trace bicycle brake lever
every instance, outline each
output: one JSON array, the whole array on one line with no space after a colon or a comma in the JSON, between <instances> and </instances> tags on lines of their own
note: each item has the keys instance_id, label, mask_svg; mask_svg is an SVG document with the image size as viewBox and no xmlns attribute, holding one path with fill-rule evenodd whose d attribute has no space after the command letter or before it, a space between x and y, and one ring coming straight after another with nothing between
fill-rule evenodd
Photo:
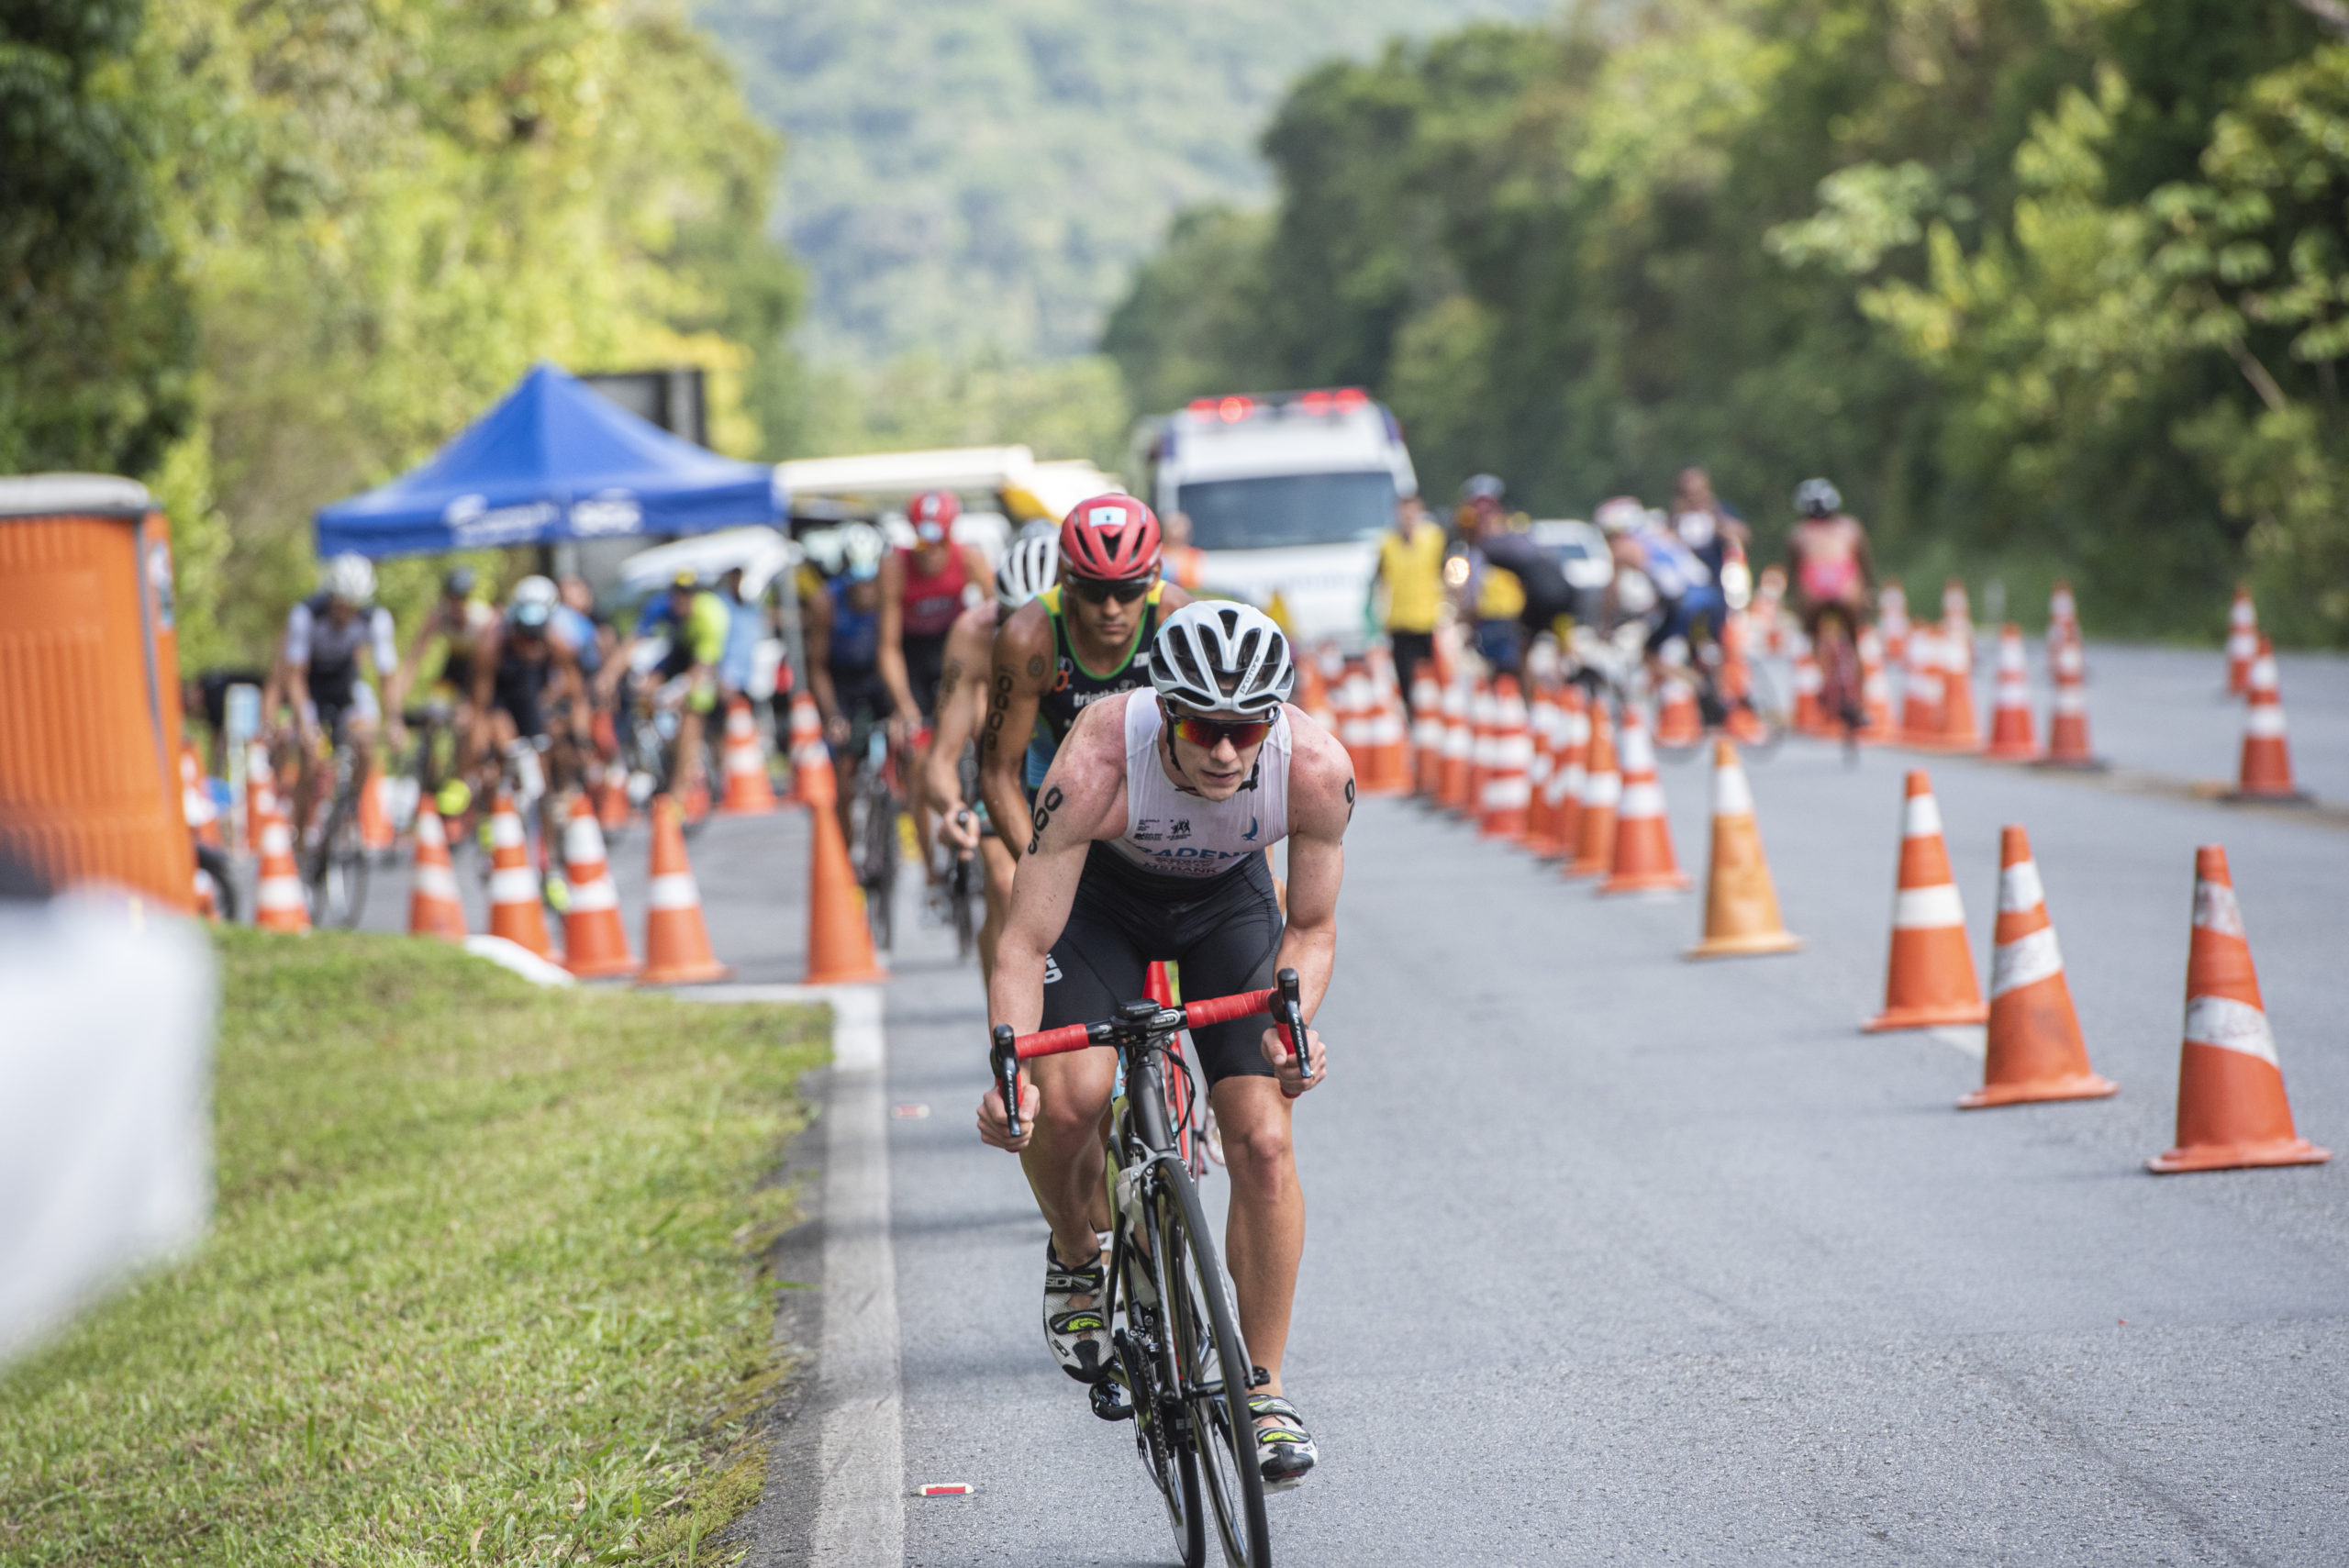
<instances>
[{"instance_id":1,"label":"bicycle brake lever","mask_svg":"<svg viewBox=\"0 0 2349 1568\"><path fill-rule=\"evenodd\" d=\"M1018 1060L1015 1032L1009 1025L997 1025L992 1032L991 1067L1005 1104L1009 1136L1016 1140L1021 1135L1018 1086Z\"/></svg>"},{"instance_id":2,"label":"bicycle brake lever","mask_svg":"<svg viewBox=\"0 0 2349 1568\"><path fill-rule=\"evenodd\" d=\"M1283 968L1276 975L1276 1019L1287 1032L1292 1051L1298 1063L1301 1082L1311 1084L1312 1076L1306 1027L1302 1018L1298 974L1293 968Z\"/></svg>"}]
</instances>

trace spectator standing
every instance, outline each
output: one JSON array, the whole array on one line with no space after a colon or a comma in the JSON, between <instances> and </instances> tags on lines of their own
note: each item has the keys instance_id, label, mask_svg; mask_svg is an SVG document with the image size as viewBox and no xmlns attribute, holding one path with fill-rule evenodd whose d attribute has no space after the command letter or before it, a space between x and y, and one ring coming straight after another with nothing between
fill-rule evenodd
<instances>
[{"instance_id":1,"label":"spectator standing","mask_svg":"<svg viewBox=\"0 0 2349 1568\"><path fill-rule=\"evenodd\" d=\"M1373 614L1379 615L1377 601L1383 587L1385 605L1380 620L1389 643L1397 677L1408 709L1417 671L1433 656L1433 639L1444 591L1442 573L1447 550L1443 531L1427 517L1421 499L1415 494L1397 498L1394 528L1381 537L1373 590Z\"/></svg>"}]
</instances>

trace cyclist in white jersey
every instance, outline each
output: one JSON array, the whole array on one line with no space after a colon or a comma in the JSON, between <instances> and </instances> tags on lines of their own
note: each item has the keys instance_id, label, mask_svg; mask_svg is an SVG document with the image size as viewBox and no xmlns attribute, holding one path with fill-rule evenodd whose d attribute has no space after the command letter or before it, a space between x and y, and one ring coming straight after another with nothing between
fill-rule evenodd
<instances>
[{"instance_id":1,"label":"cyclist in white jersey","mask_svg":"<svg viewBox=\"0 0 2349 1568\"><path fill-rule=\"evenodd\" d=\"M1143 993L1146 966L1156 960L1179 963L1185 995L1200 997L1265 988L1281 967L1297 969L1308 1021L1327 989L1334 961L1336 905L1355 782L1343 747L1286 700L1294 674L1286 639L1271 619L1247 606L1209 600L1175 609L1159 628L1152 649L1152 690L1116 694L1084 707L1041 786L990 986L990 1022L1022 1032L1104 1018ZM1255 1019L1193 1030L1232 1180L1226 1251L1254 1380L1260 1461L1268 1485L1294 1485L1316 1461L1311 1438L1282 1391L1281 1370L1304 1231L1304 1205L1290 1148L1292 1101L1327 1080L1319 1035L1307 1030L1313 1073L1303 1078L1277 1032ZM990 1089L979 1110L984 1140L1019 1152L1052 1235L1046 1252L1045 1339L1067 1373L1090 1383L1108 1370L1107 1325L1093 1307L1102 1289L1101 1241L1092 1221L1104 1178L1100 1120L1114 1087L1115 1052L1102 1047L1039 1060L1021 1075L1022 1137L1010 1139L1000 1092ZM1277 903L1265 850L1289 840L1286 919Z\"/></svg>"}]
</instances>

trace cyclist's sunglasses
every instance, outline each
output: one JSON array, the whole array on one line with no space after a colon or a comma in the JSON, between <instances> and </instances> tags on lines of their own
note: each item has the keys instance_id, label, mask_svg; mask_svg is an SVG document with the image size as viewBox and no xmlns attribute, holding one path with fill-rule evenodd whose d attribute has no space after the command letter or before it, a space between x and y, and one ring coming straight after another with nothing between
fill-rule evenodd
<instances>
[{"instance_id":1,"label":"cyclist's sunglasses","mask_svg":"<svg viewBox=\"0 0 2349 1568\"><path fill-rule=\"evenodd\" d=\"M1222 741L1229 740L1235 750L1243 751L1263 742L1273 727L1271 720L1229 722L1187 716L1166 708L1161 704L1176 737L1210 752Z\"/></svg>"},{"instance_id":2,"label":"cyclist's sunglasses","mask_svg":"<svg viewBox=\"0 0 2349 1568\"><path fill-rule=\"evenodd\" d=\"M1118 581L1106 581L1076 577L1067 579L1067 585L1071 592L1089 604L1100 606L1113 599L1125 604L1145 597L1154 580L1147 577Z\"/></svg>"}]
</instances>

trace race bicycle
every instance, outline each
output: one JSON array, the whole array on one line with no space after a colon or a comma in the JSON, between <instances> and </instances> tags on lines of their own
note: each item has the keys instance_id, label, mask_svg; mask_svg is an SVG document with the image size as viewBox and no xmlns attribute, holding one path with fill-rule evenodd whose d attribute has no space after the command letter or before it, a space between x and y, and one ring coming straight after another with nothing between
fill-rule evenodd
<instances>
[{"instance_id":1,"label":"race bicycle","mask_svg":"<svg viewBox=\"0 0 2349 1568\"><path fill-rule=\"evenodd\" d=\"M894 931L894 897L900 851L898 821L901 806L895 778L896 765L885 726L875 722L869 727L865 747L851 783L846 834L853 867L864 894L868 922L875 946L884 951L892 949Z\"/></svg>"},{"instance_id":2,"label":"race bicycle","mask_svg":"<svg viewBox=\"0 0 2349 1568\"><path fill-rule=\"evenodd\" d=\"M1008 1025L994 1029L990 1061L1015 1140L1019 1134L1018 1071L1020 1061L1101 1045L1116 1048L1119 1062L1105 1172L1112 1209L1112 1242L1098 1310L1111 1326L1112 1363L1091 1395L1094 1412L1106 1420L1131 1420L1144 1468L1163 1496L1185 1568L1204 1568L1210 1519L1231 1568L1264 1568L1270 1562L1269 1535L1250 1391L1261 1382L1238 1329L1236 1310L1184 1147L1193 1111L1206 1098L1189 1084L1190 1065L1173 1048L1182 1030L1269 1012L1295 1052L1307 1040L1296 970L1284 968L1271 989L1172 1005L1146 998L1126 1003L1113 1018L1017 1036ZM1170 1106L1170 1087L1178 1081L1186 1090L1179 1117Z\"/></svg>"},{"instance_id":3,"label":"race bicycle","mask_svg":"<svg viewBox=\"0 0 2349 1568\"><path fill-rule=\"evenodd\" d=\"M357 765L357 754L346 735L333 740L330 754L331 789L314 839L305 835L300 870L306 891L311 924L322 928L356 929L363 916L373 857L365 843L360 811L360 794L366 781Z\"/></svg>"},{"instance_id":4,"label":"race bicycle","mask_svg":"<svg viewBox=\"0 0 2349 1568\"><path fill-rule=\"evenodd\" d=\"M1814 648L1821 679L1820 707L1825 722L1841 727L1846 764L1856 764L1859 732L1869 723L1864 699L1863 676L1857 651L1854 617L1849 607L1837 602L1821 605L1816 613Z\"/></svg>"}]
</instances>

